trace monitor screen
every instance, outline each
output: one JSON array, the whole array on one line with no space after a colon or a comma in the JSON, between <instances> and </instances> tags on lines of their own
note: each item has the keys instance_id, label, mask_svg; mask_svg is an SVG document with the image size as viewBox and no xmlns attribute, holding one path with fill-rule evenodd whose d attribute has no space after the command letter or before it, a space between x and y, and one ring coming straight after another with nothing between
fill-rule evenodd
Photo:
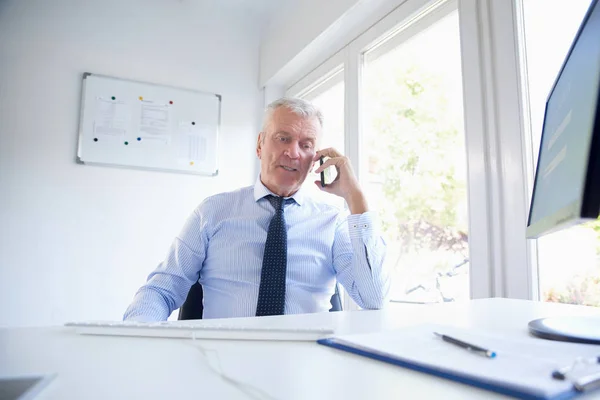
<instances>
[{"instance_id":1,"label":"monitor screen","mask_svg":"<svg viewBox=\"0 0 600 400\"><path fill-rule=\"evenodd\" d=\"M600 139L600 117L599 108L600 86L600 8L598 0L594 0L575 38L547 100L537 168L527 230L527 236L531 238L540 236L586 219L597 218L600 205L596 199L590 210L590 198L599 190L600 184L595 166L597 143Z\"/></svg>"}]
</instances>

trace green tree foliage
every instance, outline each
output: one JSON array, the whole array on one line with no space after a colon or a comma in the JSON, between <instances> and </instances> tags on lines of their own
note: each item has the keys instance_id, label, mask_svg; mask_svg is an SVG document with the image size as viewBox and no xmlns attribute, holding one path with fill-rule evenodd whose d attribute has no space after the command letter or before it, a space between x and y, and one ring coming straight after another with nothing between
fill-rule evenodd
<instances>
[{"instance_id":1,"label":"green tree foliage","mask_svg":"<svg viewBox=\"0 0 600 400\"><path fill-rule=\"evenodd\" d=\"M373 134L370 141L373 156L369 160L370 168L383 182L382 186L386 200L386 207L380 211L384 230L391 239L401 243L405 251L433 250L444 249L466 253L468 240L466 215L458 215L457 210L465 208L466 190L463 176L457 176L458 171L464 174L466 164L463 135L458 123L463 119L449 108L449 101L441 78L420 68L409 66L405 68L387 68L367 85L368 98L378 99L377 106L367 106Z\"/></svg>"}]
</instances>

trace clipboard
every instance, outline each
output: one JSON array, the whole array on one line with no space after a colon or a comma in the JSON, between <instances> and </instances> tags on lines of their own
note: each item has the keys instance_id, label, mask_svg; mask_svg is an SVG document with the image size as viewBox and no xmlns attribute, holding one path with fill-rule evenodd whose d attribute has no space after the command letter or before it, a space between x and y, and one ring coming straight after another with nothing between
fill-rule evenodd
<instances>
[{"instance_id":1,"label":"clipboard","mask_svg":"<svg viewBox=\"0 0 600 400\"><path fill-rule=\"evenodd\" d=\"M470 330L449 326L426 324L389 332L338 336L318 340L319 344L409 369L521 399L548 400L569 399L600 387L600 347L592 345L556 342L523 335L518 337L490 332ZM432 333L440 332L480 346L490 348L498 355L494 359L486 358L442 340ZM552 376L558 370L568 371L562 380Z\"/></svg>"}]
</instances>

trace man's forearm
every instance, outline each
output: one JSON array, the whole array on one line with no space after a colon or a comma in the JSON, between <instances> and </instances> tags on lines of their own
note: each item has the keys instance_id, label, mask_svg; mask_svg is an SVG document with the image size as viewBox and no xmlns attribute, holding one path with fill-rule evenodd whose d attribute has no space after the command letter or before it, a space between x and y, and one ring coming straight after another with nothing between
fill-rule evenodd
<instances>
[{"instance_id":1,"label":"man's forearm","mask_svg":"<svg viewBox=\"0 0 600 400\"><path fill-rule=\"evenodd\" d=\"M389 276L383 265L385 248L382 242L375 246L369 246L361 243L353 246L355 249L355 254L353 258L353 274L355 277L355 283L360 300L356 302L363 308L370 309L381 309L387 303L390 285Z\"/></svg>"},{"instance_id":2,"label":"man's forearm","mask_svg":"<svg viewBox=\"0 0 600 400\"><path fill-rule=\"evenodd\" d=\"M389 273L384 267L386 248L385 243L378 234L378 229L374 226L375 218L372 212L348 216L348 226L352 248L351 273L353 290L348 292L361 308L376 309L382 308L387 301L390 285Z\"/></svg>"},{"instance_id":3,"label":"man's forearm","mask_svg":"<svg viewBox=\"0 0 600 400\"><path fill-rule=\"evenodd\" d=\"M144 285L139 289L130 305L127 309L122 320L146 322L162 321L167 320L171 312L168 305L163 296L158 291L151 287Z\"/></svg>"}]
</instances>

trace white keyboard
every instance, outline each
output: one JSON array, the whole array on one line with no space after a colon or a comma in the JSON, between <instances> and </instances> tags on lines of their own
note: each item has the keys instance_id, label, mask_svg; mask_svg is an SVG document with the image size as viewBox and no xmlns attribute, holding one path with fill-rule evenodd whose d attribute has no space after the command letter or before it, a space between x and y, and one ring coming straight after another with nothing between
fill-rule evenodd
<instances>
[{"instance_id":1,"label":"white keyboard","mask_svg":"<svg viewBox=\"0 0 600 400\"><path fill-rule=\"evenodd\" d=\"M89 335L122 336L154 337L175 338L200 339L241 340L288 341L314 341L335 334L334 330L329 328L285 328L273 326L246 326L229 323L219 323L208 320L199 320L191 322L179 321L168 321L147 323L127 321L102 321L70 322L64 326L74 327L77 333Z\"/></svg>"}]
</instances>

